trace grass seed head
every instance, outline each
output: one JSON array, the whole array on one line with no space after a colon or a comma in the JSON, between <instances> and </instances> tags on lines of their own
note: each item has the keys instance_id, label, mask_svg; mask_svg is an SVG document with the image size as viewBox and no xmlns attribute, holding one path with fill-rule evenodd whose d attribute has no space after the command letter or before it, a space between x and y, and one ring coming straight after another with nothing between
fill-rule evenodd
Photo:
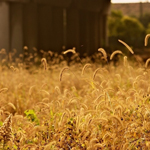
<instances>
[{"instance_id":1,"label":"grass seed head","mask_svg":"<svg viewBox=\"0 0 150 150\"><path fill-rule=\"evenodd\" d=\"M102 48L99 48L98 51L102 53L105 60L107 61L107 55L106 51Z\"/></svg>"},{"instance_id":2,"label":"grass seed head","mask_svg":"<svg viewBox=\"0 0 150 150\"><path fill-rule=\"evenodd\" d=\"M1 90L0 88L0 93L8 91L8 88L2 88Z\"/></svg>"},{"instance_id":3,"label":"grass seed head","mask_svg":"<svg viewBox=\"0 0 150 150\"><path fill-rule=\"evenodd\" d=\"M150 36L150 34L147 34L145 37L145 46L149 45L148 44L148 40Z\"/></svg>"},{"instance_id":4,"label":"grass seed head","mask_svg":"<svg viewBox=\"0 0 150 150\"><path fill-rule=\"evenodd\" d=\"M94 71L93 76L93 80L94 80L97 73L101 68L98 68Z\"/></svg>"},{"instance_id":5,"label":"grass seed head","mask_svg":"<svg viewBox=\"0 0 150 150\"><path fill-rule=\"evenodd\" d=\"M145 68L147 68L150 61L150 59L149 57L146 61L145 66Z\"/></svg>"},{"instance_id":6,"label":"grass seed head","mask_svg":"<svg viewBox=\"0 0 150 150\"><path fill-rule=\"evenodd\" d=\"M75 49L77 48L73 47L72 49L69 49L63 52L63 54L66 54L70 52L74 54L76 53Z\"/></svg>"},{"instance_id":7,"label":"grass seed head","mask_svg":"<svg viewBox=\"0 0 150 150\"><path fill-rule=\"evenodd\" d=\"M5 120L3 124L0 128L0 140L1 140L5 141L3 142L6 143L11 139L12 129L12 115L10 114Z\"/></svg>"},{"instance_id":8,"label":"grass seed head","mask_svg":"<svg viewBox=\"0 0 150 150\"><path fill-rule=\"evenodd\" d=\"M134 52L128 44L127 44L123 41L121 40L117 40L124 45L133 55L134 53Z\"/></svg>"},{"instance_id":9,"label":"grass seed head","mask_svg":"<svg viewBox=\"0 0 150 150\"><path fill-rule=\"evenodd\" d=\"M47 62L46 58L42 58L41 61L43 64L45 70L47 70Z\"/></svg>"},{"instance_id":10,"label":"grass seed head","mask_svg":"<svg viewBox=\"0 0 150 150\"><path fill-rule=\"evenodd\" d=\"M127 56L124 56L124 66L127 67Z\"/></svg>"},{"instance_id":11,"label":"grass seed head","mask_svg":"<svg viewBox=\"0 0 150 150\"><path fill-rule=\"evenodd\" d=\"M117 50L113 52L110 57L110 60L112 60L115 55L118 54L123 54L122 51L118 50Z\"/></svg>"},{"instance_id":12,"label":"grass seed head","mask_svg":"<svg viewBox=\"0 0 150 150\"><path fill-rule=\"evenodd\" d=\"M83 75L86 68L91 66L90 62L89 64L88 62L87 65L86 63L82 69L82 71L81 75Z\"/></svg>"},{"instance_id":13,"label":"grass seed head","mask_svg":"<svg viewBox=\"0 0 150 150\"><path fill-rule=\"evenodd\" d=\"M69 67L64 67L61 71L59 77L59 81L63 80L62 79L62 75L65 70L70 70Z\"/></svg>"}]
</instances>

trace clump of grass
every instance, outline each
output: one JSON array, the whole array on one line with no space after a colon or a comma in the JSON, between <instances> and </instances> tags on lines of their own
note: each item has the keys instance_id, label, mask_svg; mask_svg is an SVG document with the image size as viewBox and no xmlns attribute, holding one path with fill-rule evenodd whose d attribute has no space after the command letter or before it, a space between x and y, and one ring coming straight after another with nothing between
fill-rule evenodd
<instances>
[{"instance_id":1,"label":"clump of grass","mask_svg":"<svg viewBox=\"0 0 150 150\"><path fill-rule=\"evenodd\" d=\"M0 128L0 142L3 141L3 149L4 149L8 141L10 141L12 137L12 115L10 114L5 120L3 124Z\"/></svg>"}]
</instances>

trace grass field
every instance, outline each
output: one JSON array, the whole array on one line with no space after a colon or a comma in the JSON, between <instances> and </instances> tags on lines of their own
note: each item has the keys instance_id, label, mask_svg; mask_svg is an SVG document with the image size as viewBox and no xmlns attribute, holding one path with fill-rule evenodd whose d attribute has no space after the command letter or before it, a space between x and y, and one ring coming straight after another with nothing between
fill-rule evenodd
<instances>
[{"instance_id":1,"label":"grass field","mask_svg":"<svg viewBox=\"0 0 150 150\"><path fill-rule=\"evenodd\" d=\"M63 54L59 55L50 51L46 52L42 51L43 58L40 60L35 49L34 55L28 54L28 48L25 46L26 56L20 55L18 59L13 58L15 52L7 56L4 50L0 50L2 59L0 67L0 140L0 149L13 150L138 150L146 150L150 149L150 77L149 60L145 63L138 57L134 53L129 47L127 47L131 53L127 58L121 51L116 51L110 56L111 60L107 61L108 57L104 49L100 49L94 56L95 62L92 62L89 57L81 59L74 49ZM63 56L69 52L73 54L70 59L69 67ZM114 58L119 58L114 64Z\"/></svg>"}]
</instances>

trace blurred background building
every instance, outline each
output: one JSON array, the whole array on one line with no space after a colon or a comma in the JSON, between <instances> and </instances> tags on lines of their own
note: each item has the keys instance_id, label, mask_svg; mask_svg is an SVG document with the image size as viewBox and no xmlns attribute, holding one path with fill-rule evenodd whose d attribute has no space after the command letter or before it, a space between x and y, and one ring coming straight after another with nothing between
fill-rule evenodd
<instances>
[{"instance_id":1,"label":"blurred background building","mask_svg":"<svg viewBox=\"0 0 150 150\"><path fill-rule=\"evenodd\" d=\"M120 10L123 14L124 15L139 17L143 16L145 14L150 13L150 3L148 2L143 2L145 3L139 2L141 3L113 3L111 6L111 10Z\"/></svg>"},{"instance_id":2,"label":"blurred background building","mask_svg":"<svg viewBox=\"0 0 150 150\"><path fill-rule=\"evenodd\" d=\"M20 53L22 52L23 46L27 45L32 52L32 47L36 47L39 51L41 49L46 50L50 50L60 52L63 50L74 47L76 47L77 51L81 53L87 53L89 54L95 52L101 46L108 46L107 29L107 18L111 2L108 0L0 0L0 49L5 48L8 52L15 48Z\"/></svg>"}]
</instances>

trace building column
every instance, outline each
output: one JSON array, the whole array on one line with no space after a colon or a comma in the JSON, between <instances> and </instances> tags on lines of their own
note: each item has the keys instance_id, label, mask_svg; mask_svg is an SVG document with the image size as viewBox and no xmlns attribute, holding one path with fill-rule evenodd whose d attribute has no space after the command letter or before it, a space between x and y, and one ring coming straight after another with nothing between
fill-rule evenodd
<instances>
[{"instance_id":1,"label":"building column","mask_svg":"<svg viewBox=\"0 0 150 150\"><path fill-rule=\"evenodd\" d=\"M108 31L107 18L107 16L109 15L105 14L103 16L103 32L104 46L107 47L108 47Z\"/></svg>"},{"instance_id":2,"label":"building column","mask_svg":"<svg viewBox=\"0 0 150 150\"><path fill-rule=\"evenodd\" d=\"M103 16L101 12L99 14L99 47L103 47L104 45L103 32Z\"/></svg>"},{"instance_id":3,"label":"building column","mask_svg":"<svg viewBox=\"0 0 150 150\"><path fill-rule=\"evenodd\" d=\"M38 33L39 31L38 36L38 45L39 49L43 49L46 50L50 49L51 42L52 36L52 28L51 13L52 11L50 6L49 5L45 5L45 4L43 5L39 5L38 8Z\"/></svg>"},{"instance_id":4,"label":"building column","mask_svg":"<svg viewBox=\"0 0 150 150\"><path fill-rule=\"evenodd\" d=\"M67 10L65 7L63 10L63 44L64 50L65 50L67 42Z\"/></svg>"},{"instance_id":5,"label":"building column","mask_svg":"<svg viewBox=\"0 0 150 150\"><path fill-rule=\"evenodd\" d=\"M94 29L95 34L94 38L95 44L95 49L96 53L99 47L99 16L98 12L95 12L95 23L94 27L95 31Z\"/></svg>"},{"instance_id":6,"label":"building column","mask_svg":"<svg viewBox=\"0 0 150 150\"><path fill-rule=\"evenodd\" d=\"M90 25L90 29L89 30L90 34L89 38L90 36L90 54L93 54L95 51L96 53L99 45L99 37L98 36L99 32L98 34L99 29L99 25L98 27L99 22L98 13L96 12L92 12L94 11L90 12L90 23L89 21Z\"/></svg>"},{"instance_id":7,"label":"building column","mask_svg":"<svg viewBox=\"0 0 150 150\"><path fill-rule=\"evenodd\" d=\"M31 3L27 3L29 4L24 4L23 7L23 31L24 37L23 41L24 46L27 46L28 47L30 52L34 51L33 50L33 47L37 48L38 46L38 21L37 8L37 4Z\"/></svg>"},{"instance_id":8,"label":"building column","mask_svg":"<svg viewBox=\"0 0 150 150\"><path fill-rule=\"evenodd\" d=\"M10 49L13 50L11 49L16 49L17 51L17 55L18 55L23 52L23 26L22 19L23 15L22 14L23 8L22 4L18 3L11 3L10 6Z\"/></svg>"},{"instance_id":9,"label":"building column","mask_svg":"<svg viewBox=\"0 0 150 150\"><path fill-rule=\"evenodd\" d=\"M89 54L90 54L91 41L90 38L91 40L90 33L90 13L91 12L87 11L86 20L86 25L85 23L86 29L86 53Z\"/></svg>"},{"instance_id":10,"label":"building column","mask_svg":"<svg viewBox=\"0 0 150 150\"><path fill-rule=\"evenodd\" d=\"M52 21L51 19L52 23L52 37L51 44L52 46L54 51L61 52L63 51L64 40L63 38L64 34L63 29L63 8L59 7L53 7L52 10Z\"/></svg>"},{"instance_id":11,"label":"building column","mask_svg":"<svg viewBox=\"0 0 150 150\"><path fill-rule=\"evenodd\" d=\"M87 53L88 54L90 50L90 30L89 32L90 28L90 20L89 11L85 10L80 10L80 43L81 47L80 48L81 54Z\"/></svg>"},{"instance_id":12,"label":"building column","mask_svg":"<svg viewBox=\"0 0 150 150\"><path fill-rule=\"evenodd\" d=\"M108 45L108 32L107 21L107 17L108 15L107 14L103 14L99 13L99 35L100 43L100 47L107 47Z\"/></svg>"},{"instance_id":13,"label":"building column","mask_svg":"<svg viewBox=\"0 0 150 150\"><path fill-rule=\"evenodd\" d=\"M68 9L67 10L67 49L71 48L76 47L77 51L79 51L80 45L79 40L80 42L79 33L79 10L77 9L70 8Z\"/></svg>"},{"instance_id":14,"label":"building column","mask_svg":"<svg viewBox=\"0 0 150 150\"><path fill-rule=\"evenodd\" d=\"M9 46L10 44L9 33L10 35L9 22L9 17L10 19L9 12L9 3L7 2L0 2L0 49L5 48L8 53L10 48Z\"/></svg>"}]
</instances>

